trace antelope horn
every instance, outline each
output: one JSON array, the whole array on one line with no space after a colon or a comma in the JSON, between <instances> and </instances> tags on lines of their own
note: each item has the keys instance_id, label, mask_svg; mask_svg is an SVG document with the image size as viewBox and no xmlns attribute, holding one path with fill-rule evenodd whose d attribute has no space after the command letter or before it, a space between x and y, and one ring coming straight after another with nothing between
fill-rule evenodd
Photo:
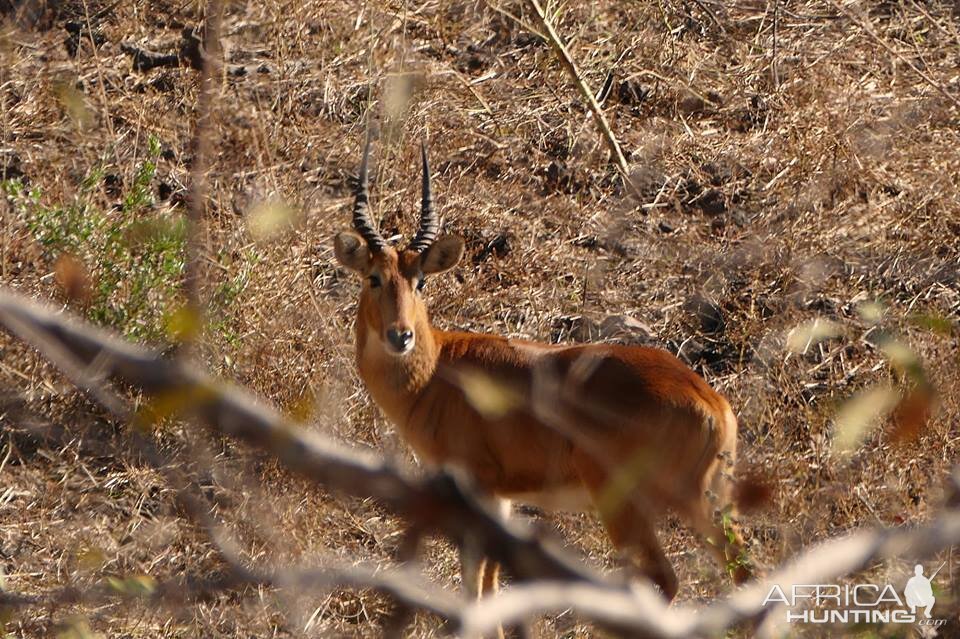
<instances>
[{"instance_id":1,"label":"antelope horn","mask_svg":"<svg viewBox=\"0 0 960 639\"><path fill-rule=\"evenodd\" d=\"M386 247L386 242L374 226L369 213L369 188L368 165L371 143L369 134L366 141L358 177L353 212L353 225L355 229L367 243L371 250L378 253Z\"/></svg>"},{"instance_id":2,"label":"antelope horn","mask_svg":"<svg viewBox=\"0 0 960 639\"><path fill-rule=\"evenodd\" d=\"M421 142L422 169L423 173L422 180L422 200L420 221L418 230L408 249L419 253L425 251L437 238L440 227L440 221L434 210L431 192L430 170L425 142Z\"/></svg>"}]
</instances>

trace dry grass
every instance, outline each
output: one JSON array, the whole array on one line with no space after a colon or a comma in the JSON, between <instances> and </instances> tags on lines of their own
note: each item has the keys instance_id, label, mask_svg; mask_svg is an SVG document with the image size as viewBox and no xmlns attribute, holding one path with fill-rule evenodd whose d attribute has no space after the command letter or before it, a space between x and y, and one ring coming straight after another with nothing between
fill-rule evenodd
<instances>
[{"instance_id":1,"label":"dry grass","mask_svg":"<svg viewBox=\"0 0 960 639\"><path fill-rule=\"evenodd\" d=\"M646 201L627 195L588 116L547 45L483 1L372 4L349 2L227 3L223 30L228 64L217 99L201 279L213 316L200 348L209 367L305 417L308 427L403 460L411 457L362 390L353 368L351 325L357 285L333 260L331 236L347 223L348 178L355 170L368 109L377 123L374 206L386 235L411 231L418 196L417 141L428 135L439 204L448 229L467 238L468 256L454 275L428 283L437 325L549 340L573 340L610 315L632 316L652 328L653 342L683 355L731 400L741 419L740 471L767 478L772 496L744 519L752 553L764 565L778 564L799 548L860 525L918 523L940 504L940 483L958 454L958 315L960 311L960 124L958 120L960 16L938 2L797 3L714 3L669 2L564 5L555 22L589 84L596 89L624 51L606 111ZM198 3L122 2L95 21L97 49L84 29L76 56L69 54L67 22L83 25L107 4L68 2L38 9L4 30L0 71L0 159L5 177L21 176L49 209L80 199L115 220L155 137L162 146L148 200L128 215L149 220L183 215L199 73L188 66L135 71L120 42L175 52L184 26L202 22ZM203 574L219 568L204 534L177 515L161 478L131 455L123 436L31 352L0 336L4 438L0 454L0 559L9 587L28 592L130 574ZM222 516L232 524L246 557L256 560L393 562L402 523L371 504L318 494L258 456L171 423L158 434L168 451L190 451ZM366 593L262 591L231 595L172 611L118 606L14 613L6 627L14 636L44 636L80 615L107 637L372 636L386 617L387 602ZM849 397L880 382L917 380L883 353L883 335L897 335L919 358L940 402L915 439L900 444L878 429L849 456L831 450L833 418ZM31 225L38 208L7 197L2 210L0 283L91 312L89 301L67 299L55 266L60 248L40 244ZM681 599L709 599L728 587L705 553L676 522L666 522L661 535L681 578ZM609 565L613 553L591 517L556 514L541 520L596 563ZM835 321L843 334L792 354L785 343L792 328L817 318ZM278 210L277 201L300 213L269 239L252 237L245 221L251 210ZM442 584L457 583L455 553L439 541L424 550L424 573ZM182 300L150 290L137 321L162 335L163 320ZM569 615L541 622L545 635L589 636ZM62 438L37 442L23 428L48 423L63 427ZM902 579L904 564L877 565L874 576ZM436 621L418 617L414 636L437 635ZM104 175L83 195L80 181L99 165ZM137 296L120 283L110 298L128 303ZM97 285L98 259L88 254L84 267ZM149 244L137 245L127 265L142 263ZM521 17L524 3L503 2L498 8ZM879 318L863 310L876 300L883 306Z\"/></svg>"}]
</instances>

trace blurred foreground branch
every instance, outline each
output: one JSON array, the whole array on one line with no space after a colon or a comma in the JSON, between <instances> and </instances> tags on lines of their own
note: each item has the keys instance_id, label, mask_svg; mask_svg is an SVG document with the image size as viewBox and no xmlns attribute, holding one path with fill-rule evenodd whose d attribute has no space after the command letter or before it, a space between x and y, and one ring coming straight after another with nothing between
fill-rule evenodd
<instances>
[{"instance_id":1,"label":"blurred foreground branch","mask_svg":"<svg viewBox=\"0 0 960 639\"><path fill-rule=\"evenodd\" d=\"M517 579L549 579L594 581L598 578L556 552L543 546L529 533L507 525L475 501L453 477L445 472L425 479L409 478L381 459L367 453L337 445L285 420L280 414L243 391L217 382L187 362L163 359L159 353L127 343L106 332L43 308L11 292L0 289L0 321L11 333L30 344L59 367L62 362L61 350L67 352L88 370L88 378L114 379L133 386L169 406L176 406L181 414L197 415L214 432L238 438L272 453L287 467L335 491L375 499L408 518L421 532L444 534L459 544L468 537L481 544L482 550L506 565Z\"/></svg>"},{"instance_id":2,"label":"blurred foreground branch","mask_svg":"<svg viewBox=\"0 0 960 639\"><path fill-rule=\"evenodd\" d=\"M477 503L452 476L443 473L424 479L411 478L372 455L339 446L286 422L276 411L254 400L248 393L219 383L181 360L165 360L156 352L129 344L101 330L42 307L17 294L0 288L0 322L9 332L36 347L94 399L116 414L125 414L106 390L95 388L97 380L116 379L140 389L158 400L179 401L180 412L195 415L214 432L236 437L274 454L283 464L327 488L354 495L372 497L406 517L420 534L438 532L462 545L468 539L509 569L518 581L501 595L469 604L421 586L408 573L332 567L282 570L247 568L222 552L232 573L212 588L250 584L333 586L342 585L375 589L389 595L403 606L430 611L448 621L449 628L467 636L495 631L498 624L513 624L542 614L570 609L589 620L631 636L665 638L717 636L741 624L763 625L777 608L764 603L773 584L786 591L794 585L830 582L891 558L926 558L960 541L960 510L950 507L922 527L862 530L813 548L769 576L705 607L668 606L646 582L631 585L600 579L565 556L544 546L520 525L504 523ZM67 591L36 596L0 591L0 605L47 605L75 593ZM211 586L200 584L195 590L203 593Z\"/></svg>"},{"instance_id":3,"label":"blurred foreground branch","mask_svg":"<svg viewBox=\"0 0 960 639\"><path fill-rule=\"evenodd\" d=\"M596 575L540 543L529 531L504 523L473 499L458 480L445 472L423 479L407 477L389 464L369 454L339 446L286 421L278 412L254 400L249 394L217 382L181 359L164 360L159 353L124 342L108 333L42 307L11 292L0 290L0 322L13 334L34 346L94 399L122 418L125 410L108 394L97 388L96 380L115 379L150 394L156 405L175 406L182 416L195 416L214 432L235 437L273 453L284 465L334 491L365 497L373 497L408 519L418 534L441 533L462 546L468 539L485 554L504 564L518 580L545 579L603 584ZM623 588L623 582L603 587Z\"/></svg>"},{"instance_id":4,"label":"blurred foreground branch","mask_svg":"<svg viewBox=\"0 0 960 639\"><path fill-rule=\"evenodd\" d=\"M461 616L459 599L436 589L429 590L419 585L417 577L402 570L385 571L359 566L328 566L305 569L285 567L266 570L238 569L233 565L225 573L208 576L190 576L162 581L143 576L110 579L84 588L68 586L36 594L24 594L0 589L0 605L21 608L39 607L52 608L79 604L96 607L106 606L124 601L160 604L176 606L191 602L210 601L219 595L246 587L267 586L292 588L300 592L337 587L353 587L376 591L388 596L402 605L435 614L454 626L458 626Z\"/></svg>"}]
</instances>

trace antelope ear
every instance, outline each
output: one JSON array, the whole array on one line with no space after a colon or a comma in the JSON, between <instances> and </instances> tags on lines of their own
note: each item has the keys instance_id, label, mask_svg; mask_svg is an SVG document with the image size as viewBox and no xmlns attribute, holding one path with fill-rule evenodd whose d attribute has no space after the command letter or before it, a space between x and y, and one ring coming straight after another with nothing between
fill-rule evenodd
<instances>
[{"instance_id":1,"label":"antelope ear","mask_svg":"<svg viewBox=\"0 0 960 639\"><path fill-rule=\"evenodd\" d=\"M421 256L421 270L426 275L444 272L455 266L460 260L464 252L464 242L461 237L450 235L444 235L437 239Z\"/></svg>"},{"instance_id":2,"label":"antelope ear","mask_svg":"<svg viewBox=\"0 0 960 639\"><path fill-rule=\"evenodd\" d=\"M371 259L371 252L365 241L358 234L351 232L341 232L336 235L334 241L336 258L340 264L348 268L362 273L368 269Z\"/></svg>"}]
</instances>

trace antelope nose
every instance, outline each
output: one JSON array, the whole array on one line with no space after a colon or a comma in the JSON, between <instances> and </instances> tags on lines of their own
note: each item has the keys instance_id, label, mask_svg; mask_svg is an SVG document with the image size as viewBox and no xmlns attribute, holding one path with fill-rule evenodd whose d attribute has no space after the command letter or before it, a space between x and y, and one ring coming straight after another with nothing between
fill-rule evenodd
<instances>
[{"instance_id":1,"label":"antelope nose","mask_svg":"<svg viewBox=\"0 0 960 639\"><path fill-rule=\"evenodd\" d=\"M412 347L414 340L414 335L413 331L408 329L398 330L394 327L387 330L387 338L393 348L399 353L405 352Z\"/></svg>"}]
</instances>

